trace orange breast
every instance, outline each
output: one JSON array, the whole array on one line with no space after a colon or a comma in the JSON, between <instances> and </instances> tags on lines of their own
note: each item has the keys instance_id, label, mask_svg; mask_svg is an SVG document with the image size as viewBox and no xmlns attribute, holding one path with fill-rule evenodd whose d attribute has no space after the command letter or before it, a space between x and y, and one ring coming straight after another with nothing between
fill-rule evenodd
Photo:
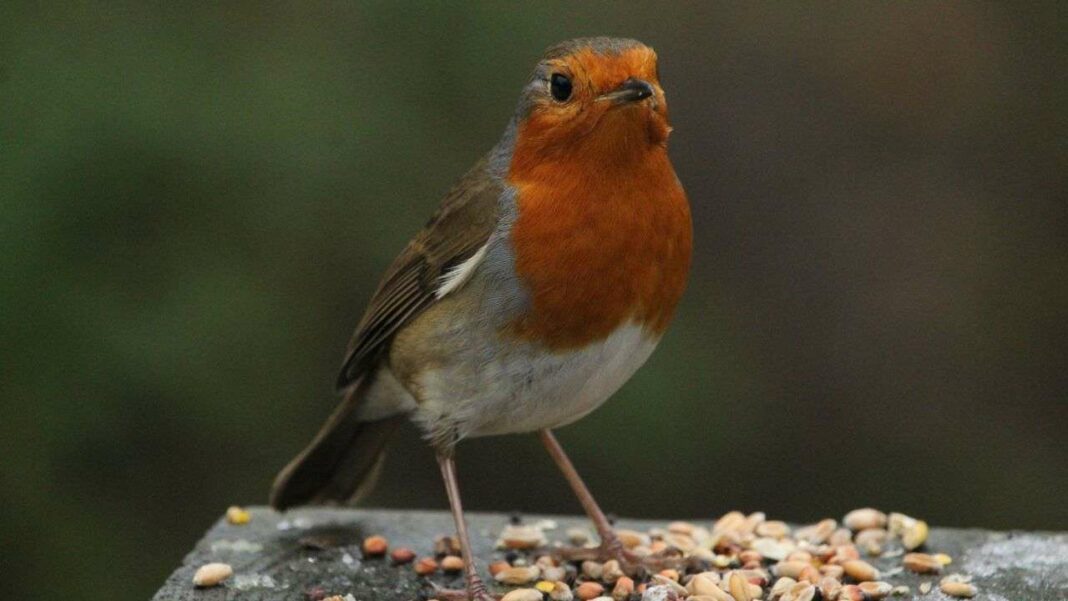
<instances>
[{"instance_id":1,"label":"orange breast","mask_svg":"<svg viewBox=\"0 0 1068 601\"><path fill-rule=\"evenodd\" d=\"M585 148L553 162L524 160L520 143L508 178L518 191L519 214L512 231L517 273L531 293L532 309L513 325L515 335L560 350L578 348L604 338L632 319L659 335L667 326L685 286L692 250L692 229L688 203L662 144L642 148L640 157L607 156L596 148Z\"/></svg>"}]
</instances>

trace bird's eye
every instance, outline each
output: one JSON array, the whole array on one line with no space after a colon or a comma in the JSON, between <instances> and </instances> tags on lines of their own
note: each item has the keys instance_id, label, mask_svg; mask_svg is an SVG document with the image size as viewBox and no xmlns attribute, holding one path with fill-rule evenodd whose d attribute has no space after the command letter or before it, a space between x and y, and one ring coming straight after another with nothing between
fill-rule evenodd
<instances>
[{"instance_id":1,"label":"bird's eye","mask_svg":"<svg viewBox=\"0 0 1068 601\"><path fill-rule=\"evenodd\" d=\"M557 73L553 73L550 79L550 91L554 99L561 102L565 101L571 96L572 90L572 82L567 76Z\"/></svg>"}]
</instances>

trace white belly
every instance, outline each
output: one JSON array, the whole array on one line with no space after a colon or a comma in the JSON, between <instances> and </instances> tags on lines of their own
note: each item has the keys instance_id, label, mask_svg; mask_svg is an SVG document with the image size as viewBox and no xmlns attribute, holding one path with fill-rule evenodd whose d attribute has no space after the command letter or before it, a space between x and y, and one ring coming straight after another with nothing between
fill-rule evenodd
<instances>
[{"instance_id":1,"label":"white belly","mask_svg":"<svg viewBox=\"0 0 1068 601\"><path fill-rule=\"evenodd\" d=\"M449 427L460 437L526 432L566 425L581 418L605 402L649 357L659 340L637 325L630 324L619 329L603 341L573 352L549 355L532 347L524 347L492 358L472 370L468 361L458 361L455 367L446 366L423 373L419 384L423 399L415 416L432 437Z\"/></svg>"}]
</instances>

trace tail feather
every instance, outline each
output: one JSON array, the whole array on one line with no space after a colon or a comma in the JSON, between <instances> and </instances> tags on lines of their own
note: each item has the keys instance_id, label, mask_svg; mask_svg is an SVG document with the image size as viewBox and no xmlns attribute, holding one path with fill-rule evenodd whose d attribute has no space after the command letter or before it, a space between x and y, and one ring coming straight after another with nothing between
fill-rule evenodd
<instances>
[{"instance_id":1,"label":"tail feather","mask_svg":"<svg viewBox=\"0 0 1068 601\"><path fill-rule=\"evenodd\" d=\"M337 504L353 502L366 495L374 485L385 457L384 450L393 433L406 417L402 414L373 421L357 421L355 414L365 388L363 381L351 388L342 402L309 445L278 474L271 489L270 503L275 509L282 510L298 505L313 504Z\"/></svg>"}]
</instances>

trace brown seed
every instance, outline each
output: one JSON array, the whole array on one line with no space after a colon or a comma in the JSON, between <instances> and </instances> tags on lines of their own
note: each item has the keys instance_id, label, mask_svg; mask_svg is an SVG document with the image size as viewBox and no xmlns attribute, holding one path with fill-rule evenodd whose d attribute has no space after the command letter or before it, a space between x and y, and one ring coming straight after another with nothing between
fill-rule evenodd
<instances>
[{"instance_id":1,"label":"brown seed","mask_svg":"<svg viewBox=\"0 0 1068 601\"><path fill-rule=\"evenodd\" d=\"M528 588L524 588L522 589L515 589L505 594L499 601L542 601L542 592L536 589Z\"/></svg>"},{"instance_id":2,"label":"brown seed","mask_svg":"<svg viewBox=\"0 0 1068 601\"><path fill-rule=\"evenodd\" d=\"M438 567L438 564L436 560L430 557L425 557L418 560L415 565L414 569L417 574L423 576L429 575L437 571Z\"/></svg>"},{"instance_id":3,"label":"brown seed","mask_svg":"<svg viewBox=\"0 0 1068 601\"><path fill-rule=\"evenodd\" d=\"M940 590L945 594L953 597L964 598L969 598L974 597L977 593L977 589L969 583L956 581L946 581L941 583Z\"/></svg>"},{"instance_id":4,"label":"brown seed","mask_svg":"<svg viewBox=\"0 0 1068 601\"><path fill-rule=\"evenodd\" d=\"M858 559L843 561L842 566L846 575L859 582L873 581L879 578L879 572L870 564Z\"/></svg>"},{"instance_id":5,"label":"brown seed","mask_svg":"<svg viewBox=\"0 0 1068 601\"><path fill-rule=\"evenodd\" d=\"M842 524L854 531L860 531L873 528L884 528L887 523L887 514L872 508L864 508L851 511L844 516Z\"/></svg>"},{"instance_id":6,"label":"brown seed","mask_svg":"<svg viewBox=\"0 0 1068 601\"><path fill-rule=\"evenodd\" d=\"M457 572L464 569L464 563L461 557L454 555L448 555L443 558L440 563L442 569L446 572Z\"/></svg>"},{"instance_id":7,"label":"brown seed","mask_svg":"<svg viewBox=\"0 0 1068 601\"><path fill-rule=\"evenodd\" d=\"M912 552L905 555L902 560L905 567L910 571L921 574L932 574L941 572L942 564L934 557L928 554Z\"/></svg>"},{"instance_id":8,"label":"brown seed","mask_svg":"<svg viewBox=\"0 0 1068 601\"><path fill-rule=\"evenodd\" d=\"M488 569L491 575L496 576L497 573L503 570L512 567L507 561L497 561L489 564Z\"/></svg>"},{"instance_id":9,"label":"brown seed","mask_svg":"<svg viewBox=\"0 0 1068 601\"><path fill-rule=\"evenodd\" d=\"M604 588L601 584L594 582L583 582L574 590L576 598L586 601L591 600L599 596L604 592Z\"/></svg>"},{"instance_id":10,"label":"brown seed","mask_svg":"<svg viewBox=\"0 0 1068 601\"><path fill-rule=\"evenodd\" d=\"M369 557L374 557L384 555L388 548L388 542L386 538L378 535L374 535L364 539L362 546L364 556Z\"/></svg>"},{"instance_id":11,"label":"brown seed","mask_svg":"<svg viewBox=\"0 0 1068 601\"><path fill-rule=\"evenodd\" d=\"M882 599L889 595L893 587L889 583L878 581L867 581L857 585L860 591L868 598L874 600Z\"/></svg>"},{"instance_id":12,"label":"brown seed","mask_svg":"<svg viewBox=\"0 0 1068 601\"><path fill-rule=\"evenodd\" d=\"M616 581L611 595L615 601L623 601L629 597L634 591L635 585L633 580L626 576L621 576Z\"/></svg>"},{"instance_id":13,"label":"brown seed","mask_svg":"<svg viewBox=\"0 0 1068 601\"><path fill-rule=\"evenodd\" d=\"M193 582L196 587L212 587L217 585L230 578L233 574L233 569L229 564L221 563L209 563L199 567L193 577Z\"/></svg>"},{"instance_id":14,"label":"brown seed","mask_svg":"<svg viewBox=\"0 0 1068 601\"><path fill-rule=\"evenodd\" d=\"M393 550L390 555L392 561L398 565L410 563L415 557L414 551L405 547L400 547Z\"/></svg>"},{"instance_id":15,"label":"brown seed","mask_svg":"<svg viewBox=\"0 0 1068 601\"><path fill-rule=\"evenodd\" d=\"M536 566L524 566L520 567L510 567L502 570L494 576L497 581L501 583L513 586L527 584L536 580L540 574L540 569Z\"/></svg>"}]
</instances>

